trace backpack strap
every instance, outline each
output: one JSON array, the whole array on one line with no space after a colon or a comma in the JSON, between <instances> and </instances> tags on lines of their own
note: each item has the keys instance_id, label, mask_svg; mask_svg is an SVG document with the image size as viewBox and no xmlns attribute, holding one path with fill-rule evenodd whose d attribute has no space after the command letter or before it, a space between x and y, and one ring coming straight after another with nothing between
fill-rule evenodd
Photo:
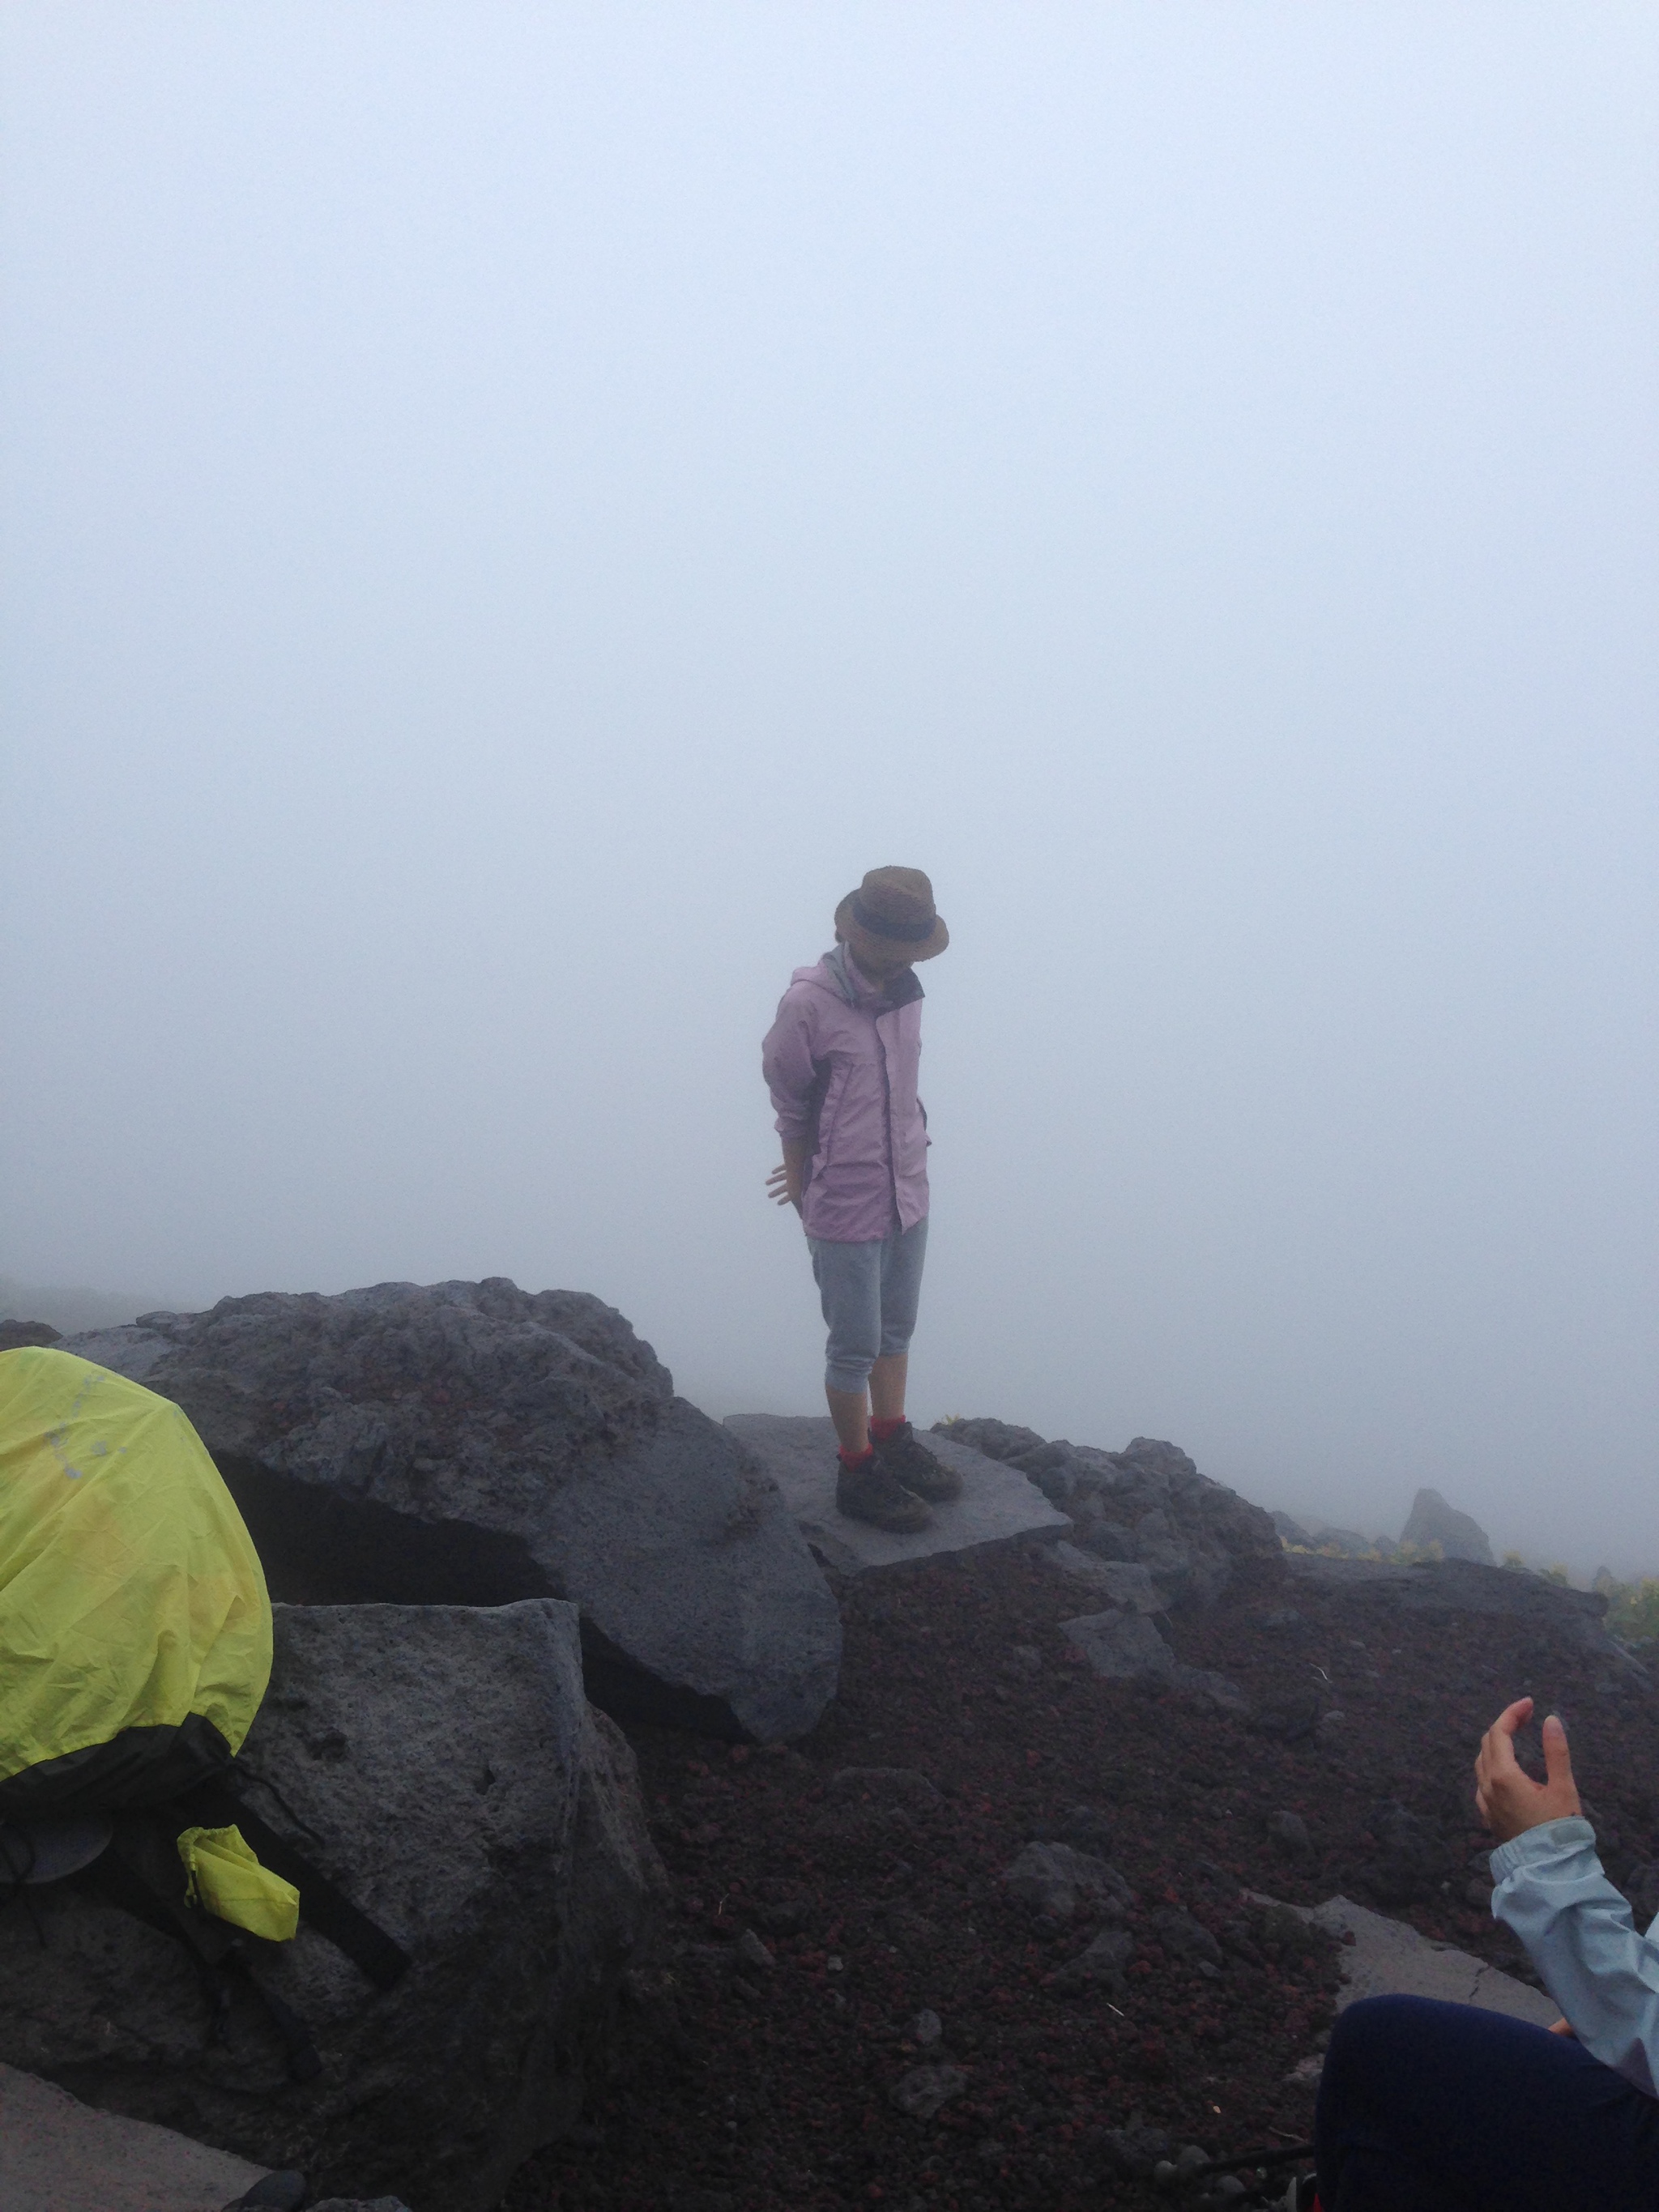
<instances>
[{"instance_id":1,"label":"backpack strap","mask_svg":"<svg viewBox=\"0 0 1659 2212\"><path fill-rule=\"evenodd\" d=\"M306 2024L287 2003L253 1977L243 1942L228 1926L194 1910L185 1899L182 1869L166 1823L139 1814L120 1816L111 1844L76 1877L112 1904L180 1944L189 1954L213 2012L210 2041L222 2040L230 2008L233 1976L247 1988L270 2020L284 2047L289 2077L299 2084L315 2080L323 2071L322 2062Z\"/></svg>"},{"instance_id":2,"label":"backpack strap","mask_svg":"<svg viewBox=\"0 0 1659 2212\"><path fill-rule=\"evenodd\" d=\"M411 1963L409 1954L387 1933L368 1917L287 1838L273 1829L224 1782L216 1778L198 1787L184 1802L190 1808L190 1818L179 1825L236 1826L264 1864L299 1890L301 1917L351 1960L378 1990L387 1991L398 1982Z\"/></svg>"}]
</instances>

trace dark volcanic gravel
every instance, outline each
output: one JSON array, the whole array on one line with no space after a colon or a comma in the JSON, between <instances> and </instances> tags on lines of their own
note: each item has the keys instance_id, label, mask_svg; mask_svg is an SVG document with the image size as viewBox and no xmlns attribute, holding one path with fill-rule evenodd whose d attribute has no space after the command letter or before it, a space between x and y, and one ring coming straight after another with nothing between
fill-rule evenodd
<instances>
[{"instance_id":1,"label":"dark volcanic gravel","mask_svg":"<svg viewBox=\"0 0 1659 2212\"><path fill-rule=\"evenodd\" d=\"M1528 1692L1569 1722L1580 1779L1616 1880L1654 1856L1652 1779L1659 1771L1659 1703L1607 1687L1607 1664L1528 1621L1392 1613L1361 1594L1285 1581L1277 1561L1252 1567L1208 1613L1176 1615L1168 1633L1182 1659L1232 1676L1254 1701L1248 1721L1097 1678L1070 1657L1056 1624L1097 1603L1031 1553L1011 1550L847 1584L842 1693L813 1737L790 1751L735 1749L661 1731L633 1729L648 1810L675 1888L672 1928L660 1960L639 1972L614 2075L592 2088L580 2128L523 2169L506 2199L509 2212L756 2212L878 2206L909 2212L1165 2203L1142 2176L1152 2156L1194 2142L1212 2155L1306 2140L1312 2110L1310 2069L1333 2012L1335 1948L1240 1896L1242 1889L1310 1904L1340 1890L1525 1974L1524 1956L1480 1905L1486 1838L1473 1824L1469 1771L1480 1731L1510 1698ZM1137 1893L1127 1917L1084 1897L1064 1923L1036 1917L1003 1893L1001 1873L1033 1838L1057 1838L1109 1861ZM1062 1973L1096 1936L1121 1926L1134 1948L1115 1982ZM928 2118L902 2110L894 2094L922 2066L950 2095ZM847 1769L902 1770L911 1778L844 1778ZM938 2014L939 2040L918 2039L922 2012Z\"/></svg>"}]
</instances>

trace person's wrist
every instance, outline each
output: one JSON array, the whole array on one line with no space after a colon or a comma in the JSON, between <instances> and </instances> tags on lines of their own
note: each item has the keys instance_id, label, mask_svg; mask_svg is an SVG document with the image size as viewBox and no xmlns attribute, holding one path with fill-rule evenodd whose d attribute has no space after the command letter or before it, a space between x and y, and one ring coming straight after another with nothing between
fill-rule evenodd
<instances>
[{"instance_id":1,"label":"person's wrist","mask_svg":"<svg viewBox=\"0 0 1659 2212\"><path fill-rule=\"evenodd\" d=\"M1515 1840L1517 1837L1561 1820L1579 1816L1580 1809L1576 1801L1572 1804L1546 1807L1532 1806L1515 1808L1498 1839L1501 1844Z\"/></svg>"},{"instance_id":2,"label":"person's wrist","mask_svg":"<svg viewBox=\"0 0 1659 2212\"><path fill-rule=\"evenodd\" d=\"M1583 1814L1563 1812L1549 1815L1514 1831L1497 1842L1491 1854L1492 1878L1497 1881L1522 1864L1538 1849L1547 1850L1557 1839L1544 1833L1571 1820L1583 1820ZM1570 1839L1561 1838L1563 1844Z\"/></svg>"}]
</instances>

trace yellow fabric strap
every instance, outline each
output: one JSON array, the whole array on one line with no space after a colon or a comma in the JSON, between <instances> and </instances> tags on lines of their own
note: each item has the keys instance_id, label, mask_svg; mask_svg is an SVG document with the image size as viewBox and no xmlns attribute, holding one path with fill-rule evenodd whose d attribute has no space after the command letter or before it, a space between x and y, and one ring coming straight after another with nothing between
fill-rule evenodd
<instances>
[{"instance_id":1,"label":"yellow fabric strap","mask_svg":"<svg viewBox=\"0 0 1659 2212\"><path fill-rule=\"evenodd\" d=\"M263 1866L236 1826L213 1829L193 1826L179 1833L177 1846L187 1875L187 1897L210 1913L261 1937L277 1942L292 1939L298 1927L299 1893L295 1887Z\"/></svg>"}]
</instances>

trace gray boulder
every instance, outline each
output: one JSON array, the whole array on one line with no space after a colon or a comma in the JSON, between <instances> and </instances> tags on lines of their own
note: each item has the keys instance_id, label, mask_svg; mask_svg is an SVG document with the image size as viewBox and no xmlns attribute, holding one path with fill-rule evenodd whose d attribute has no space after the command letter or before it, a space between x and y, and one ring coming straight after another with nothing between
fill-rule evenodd
<instances>
[{"instance_id":1,"label":"gray boulder","mask_svg":"<svg viewBox=\"0 0 1659 2212\"><path fill-rule=\"evenodd\" d=\"M671 1376L618 1313L580 1292L525 1293L504 1278L427 1287L393 1283L334 1296L271 1294L223 1300L207 1314L146 1314L136 1326L70 1339L64 1347L132 1376L183 1407L216 1460L259 1547L274 1595L298 1601L496 1604L538 1595L568 1599L580 1607L588 1695L614 1715L767 1741L794 1737L814 1725L836 1688L842 1638L837 1607L792 1516L741 1440L673 1395Z\"/></svg>"},{"instance_id":2,"label":"gray boulder","mask_svg":"<svg viewBox=\"0 0 1659 2212\"><path fill-rule=\"evenodd\" d=\"M1437 1544L1443 1557L1492 1567L1496 1564L1486 1534L1471 1516L1449 1506L1438 1492L1427 1487L1419 1489L1400 1540L1401 1545L1425 1551Z\"/></svg>"},{"instance_id":3,"label":"gray boulder","mask_svg":"<svg viewBox=\"0 0 1659 2212\"><path fill-rule=\"evenodd\" d=\"M1062 1843L1035 1842L1025 1845L1006 1871L1003 1879L1009 1897L1031 1911L1060 1922L1072 1918L1080 1901L1089 1903L1108 1917L1121 1919L1135 1902L1135 1893L1117 1869L1097 1856Z\"/></svg>"},{"instance_id":4,"label":"gray boulder","mask_svg":"<svg viewBox=\"0 0 1659 2212\"><path fill-rule=\"evenodd\" d=\"M957 1419L933 1423L932 1431L969 1447L991 1458L1006 1461L1042 1447L1044 1441L1034 1430L988 1418Z\"/></svg>"},{"instance_id":5,"label":"gray boulder","mask_svg":"<svg viewBox=\"0 0 1659 2212\"><path fill-rule=\"evenodd\" d=\"M921 2065L909 2069L893 2087L890 2094L894 2106L908 2117L924 2121L931 2120L944 2105L965 2093L969 2078L962 2069L945 2062Z\"/></svg>"},{"instance_id":6,"label":"gray boulder","mask_svg":"<svg viewBox=\"0 0 1659 2212\"><path fill-rule=\"evenodd\" d=\"M1383 1905L1398 1906L1434 1895L1451 1870L1451 1855L1446 1840L1424 1820L1394 1799L1380 1801L1367 1815L1367 1831L1373 1841L1373 1853L1359 1871L1359 1881L1368 1893Z\"/></svg>"},{"instance_id":7,"label":"gray boulder","mask_svg":"<svg viewBox=\"0 0 1659 2212\"><path fill-rule=\"evenodd\" d=\"M1266 1824L1267 1832L1285 1855L1292 1859L1309 1856L1312 1849L1311 1838L1305 1822L1298 1814L1288 1810L1279 1810L1268 1816Z\"/></svg>"},{"instance_id":8,"label":"gray boulder","mask_svg":"<svg viewBox=\"0 0 1659 2212\"><path fill-rule=\"evenodd\" d=\"M222 2039L211 2039L210 2008L184 1948L73 1882L32 1891L40 1935L24 1912L0 1914L0 2059L45 2076L103 2110L159 2123L266 2167L300 2169L319 2196L399 2193L421 2212L485 2212L522 2160L576 2121L588 2057L621 1999L625 1971L652 1940L665 1883L644 1826L631 1752L614 1725L584 1700L575 1609L534 1599L503 1607L276 1608L276 1668L242 1762L272 1787L249 1790L249 1801L410 1954L411 1966L389 1992L374 1990L343 1954L305 1923L289 1944L248 1943L258 1982L301 2016L325 2063L319 2080L293 2083L269 2016L248 1991L237 1994Z\"/></svg>"},{"instance_id":9,"label":"gray boulder","mask_svg":"<svg viewBox=\"0 0 1659 2212\"><path fill-rule=\"evenodd\" d=\"M1221 1947L1211 1931L1182 1907L1166 1905L1155 1910L1150 1917L1150 1929L1169 1956L1190 1963L1202 1961L1218 1967L1222 1962Z\"/></svg>"},{"instance_id":10,"label":"gray boulder","mask_svg":"<svg viewBox=\"0 0 1659 2212\"><path fill-rule=\"evenodd\" d=\"M1106 1680L1141 1682L1179 1693L1188 1701L1210 1710L1242 1716L1249 1712L1249 1700L1240 1686L1221 1674L1182 1663L1148 1617L1136 1611L1109 1609L1060 1623L1061 1632L1083 1655L1094 1672Z\"/></svg>"},{"instance_id":11,"label":"gray boulder","mask_svg":"<svg viewBox=\"0 0 1659 2212\"><path fill-rule=\"evenodd\" d=\"M1285 1512L1274 1510L1269 1516L1284 1545L1310 1548L1316 1540L1303 1526Z\"/></svg>"},{"instance_id":12,"label":"gray boulder","mask_svg":"<svg viewBox=\"0 0 1659 2212\"><path fill-rule=\"evenodd\" d=\"M1165 1612L1168 1603L1144 1564L1109 1559L1085 1552L1063 1539L1036 1550L1034 1555L1060 1573L1098 1592L1105 1602L1152 1614Z\"/></svg>"},{"instance_id":13,"label":"gray boulder","mask_svg":"<svg viewBox=\"0 0 1659 2212\"><path fill-rule=\"evenodd\" d=\"M1085 1991L1102 1986L1118 1992L1125 1984L1125 1971L1136 1948L1133 1936L1125 1929L1106 1929L1098 1934L1083 1951L1056 1971L1050 1985L1058 1992L1069 1994Z\"/></svg>"},{"instance_id":14,"label":"gray boulder","mask_svg":"<svg viewBox=\"0 0 1659 2212\"><path fill-rule=\"evenodd\" d=\"M1607 1662L1614 1676L1638 1688L1650 1686L1650 1673L1604 1626L1607 1600L1602 1593L1575 1589L1530 1574L1452 1559L1417 1563L1287 1555L1285 1566L1291 1582L1315 1582L1352 1601L1357 1618L1371 1620L1389 1610L1434 1614L1460 1613L1524 1620L1571 1648L1587 1650Z\"/></svg>"},{"instance_id":15,"label":"gray boulder","mask_svg":"<svg viewBox=\"0 0 1659 2212\"><path fill-rule=\"evenodd\" d=\"M1177 1660L1151 1619L1138 1611L1109 1607L1097 1613L1078 1617L1060 1624L1061 1632L1072 1644L1081 1650L1094 1672L1105 1679L1127 1680L1141 1679L1173 1682Z\"/></svg>"},{"instance_id":16,"label":"gray boulder","mask_svg":"<svg viewBox=\"0 0 1659 2212\"><path fill-rule=\"evenodd\" d=\"M1211 1603L1231 1580L1239 1561L1280 1559L1283 1549L1272 1516L1200 1473L1188 1455L1170 1443L1137 1437L1121 1453L1037 1437L1034 1432L988 1419L949 1424L945 1431L1013 1465L1074 1522L1074 1546L1106 1562L1141 1565L1156 1584L1162 1606Z\"/></svg>"},{"instance_id":17,"label":"gray boulder","mask_svg":"<svg viewBox=\"0 0 1659 2212\"><path fill-rule=\"evenodd\" d=\"M61 1341L60 1332L47 1322L7 1318L0 1320L0 1352L30 1346L48 1346Z\"/></svg>"}]
</instances>

